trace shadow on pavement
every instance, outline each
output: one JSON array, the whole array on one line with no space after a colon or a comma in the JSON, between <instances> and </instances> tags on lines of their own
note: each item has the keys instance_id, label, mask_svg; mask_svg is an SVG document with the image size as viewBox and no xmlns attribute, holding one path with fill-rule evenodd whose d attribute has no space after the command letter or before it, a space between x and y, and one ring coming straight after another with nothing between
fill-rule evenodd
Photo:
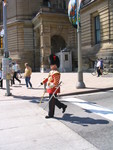
<instances>
[{"instance_id":1,"label":"shadow on pavement","mask_svg":"<svg viewBox=\"0 0 113 150\"><path fill-rule=\"evenodd\" d=\"M0 88L0 90L6 90L6 88Z\"/></svg>"},{"instance_id":2,"label":"shadow on pavement","mask_svg":"<svg viewBox=\"0 0 113 150\"><path fill-rule=\"evenodd\" d=\"M45 90L42 88L32 88L32 90Z\"/></svg>"},{"instance_id":3,"label":"shadow on pavement","mask_svg":"<svg viewBox=\"0 0 113 150\"><path fill-rule=\"evenodd\" d=\"M34 101L35 100L39 101L40 99L40 97L33 96L29 97L31 96L20 96L12 95L15 99L24 100L29 100Z\"/></svg>"},{"instance_id":4,"label":"shadow on pavement","mask_svg":"<svg viewBox=\"0 0 113 150\"><path fill-rule=\"evenodd\" d=\"M19 88L17 87L22 87L22 85L13 85L12 87Z\"/></svg>"},{"instance_id":5,"label":"shadow on pavement","mask_svg":"<svg viewBox=\"0 0 113 150\"><path fill-rule=\"evenodd\" d=\"M109 121L101 119L95 119L88 117L81 117L75 116L72 114L64 114L62 118L56 117L55 116L56 119L68 122L76 124L81 124L79 125L85 126L97 124L109 124Z\"/></svg>"},{"instance_id":6,"label":"shadow on pavement","mask_svg":"<svg viewBox=\"0 0 113 150\"><path fill-rule=\"evenodd\" d=\"M28 96L21 96L11 95L16 99L23 100L27 100L32 103L37 103L35 104L39 103L41 104L45 102L48 101L46 98L42 99L42 101L41 98L42 97L30 96L32 97ZM41 103L40 103L40 99L41 101Z\"/></svg>"}]
</instances>

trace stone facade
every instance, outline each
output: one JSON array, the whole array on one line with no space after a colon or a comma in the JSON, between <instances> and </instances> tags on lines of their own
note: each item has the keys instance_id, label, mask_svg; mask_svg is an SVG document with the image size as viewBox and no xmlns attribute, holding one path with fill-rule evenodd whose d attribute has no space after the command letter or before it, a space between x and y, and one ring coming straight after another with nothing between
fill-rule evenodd
<instances>
[{"instance_id":1,"label":"stone facade","mask_svg":"<svg viewBox=\"0 0 113 150\"><path fill-rule=\"evenodd\" d=\"M28 62L34 71L38 71L45 72L49 69L48 59L47 59L50 53L55 53L59 52L66 47L72 51L72 67L74 71L77 66L77 38L76 29L72 27L69 21L67 14L67 9L69 0L31 0L33 1L25 0L26 1L20 0L8 0L7 11L7 20L8 42L8 48L10 52L10 56L13 60L17 60L23 71L24 69L24 62ZM83 64L83 68L86 69L93 66L93 61L98 57L102 57L105 61L103 62L113 64L113 0L83 0L81 11L80 10L81 16L81 30L82 48ZM99 15L100 23L100 41L96 44L95 35L95 17ZM0 4L0 31L2 28L2 4ZM3 48L0 51L0 62L3 54Z\"/></svg>"},{"instance_id":2,"label":"stone facade","mask_svg":"<svg viewBox=\"0 0 113 150\"><path fill-rule=\"evenodd\" d=\"M97 58L103 58L105 64L109 64L109 63L113 65L113 1L111 0L96 0L90 1L92 0L87 0L87 1L86 5L84 0L84 4L81 9L81 30L82 36L81 34L82 40L82 46L83 56L84 68L92 67L93 63L93 61ZM98 16L99 16L100 22L100 42L98 43L96 43L95 38L95 17Z\"/></svg>"},{"instance_id":3,"label":"stone facade","mask_svg":"<svg viewBox=\"0 0 113 150\"><path fill-rule=\"evenodd\" d=\"M34 25L34 29L36 33L34 34L37 36L36 41L36 50L39 55L37 55L37 59L39 60L40 58L40 71L43 72L44 72L49 69L48 62L48 56L52 53L57 53L61 50L66 47L72 47L71 49L75 47L75 33L76 35L75 29L72 28L68 20L67 14L65 14L65 12L60 13L59 11L52 13L52 11L55 11L50 8L41 8L41 9L34 19L32 21ZM74 36L74 38L71 37ZM72 33L73 31L73 35Z\"/></svg>"},{"instance_id":4,"label":"stone facade","mask_svg":"<svg viewBox=\"0 0 113 150\"><path fill-rule=\"evenodd\" d=\"M53 0L49 1L45 0L31 0L33 1L25 0L27 1L19 0L6 0L8 1L7 12L7 20L8 42L8 48L10 52L10 56L13 60L17 60L23 70L24 68L24 62L28 62L34 71L39 71L44 72L48 71L49 67L48 60L47 57L52 53L60 52L59 51L66 47L70 47L73 52L73 60L75 60L76 55L75 51L76 45L76 31L71 25L69 22L67 14L67 10L68 2L67 0ZM2 19L1 22L0 31L2 28ZM2 11L2 6L0 10ZM2 58L1 56L0 59Z\"/></svg>"}]
</instances>

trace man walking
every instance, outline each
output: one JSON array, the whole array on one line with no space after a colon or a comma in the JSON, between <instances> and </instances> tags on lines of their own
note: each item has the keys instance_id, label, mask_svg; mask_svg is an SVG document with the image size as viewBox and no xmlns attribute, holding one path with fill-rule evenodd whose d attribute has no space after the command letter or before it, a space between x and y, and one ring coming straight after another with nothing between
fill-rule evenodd
<instances>
[{"instance_id":1,"label":"man walking","mask_svg":"<svg viewBox=\"0 0 113 150\"><path fill-rule=\"evenodd\" d=\"M97 77L99 77L101 74L101 70L100 72L101 63L99 58L97 61L97 75L98 73Z\"/></svg>"},{"instance_id":2,"label":"man walking","mask_svg":"<svg viewBox=\"0 0 113 150\"><path fill-rule=\"evenodd\" d=\"M12 70L14 73L13 74L13 84L15 84L15 80L14 79L16 79L20 84L21 82L22 81L18 79L18 74L17 76L18 72L18 65L15 61L15 63L13 63Z\"/></svg>"},{"instance_id":3,"label":"man walking","mask_svg":"<svg viewBox=\"0 0 113 150\"><path fill-rule=\"evenodd\" d=\"M2 69L0 67L0 87L3 88L3 84L2 73Z\"/></svg>"}]
</instances>

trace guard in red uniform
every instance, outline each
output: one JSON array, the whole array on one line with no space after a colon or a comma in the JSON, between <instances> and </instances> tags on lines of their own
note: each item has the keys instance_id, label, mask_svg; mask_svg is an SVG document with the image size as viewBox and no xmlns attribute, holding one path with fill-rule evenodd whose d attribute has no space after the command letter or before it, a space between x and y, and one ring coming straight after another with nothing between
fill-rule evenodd
<instances>
[{"instance_id":1,"label":"guard in red uniform","mask_svg":"<svg viewBox=\"0 0 113 150\"><path fill-rule=\"evenodd\" d=\"M50 118L54 117L55 105L60 109L62 108L62 113L64 113L67 107L68 106L60 102L57 98L57 93L60 93L60 87L56 90L56 88L58 87L60 79L60 74L58 70L56 69L59 68L60 64L60 62L58 56L51 54L49 57L49 62L51 70L49 73L48 78L47 78L40 84L45 84L47 83L46 89L47 87L47 91L49 94L49 100L51 97L51 100L49 102L49 109L48 116L44 117L46 118ZM53 95L51 95L55 92L55 97ZM54 91L57 90L55 91L57 92Z\"/></svg>"}]
</instances>

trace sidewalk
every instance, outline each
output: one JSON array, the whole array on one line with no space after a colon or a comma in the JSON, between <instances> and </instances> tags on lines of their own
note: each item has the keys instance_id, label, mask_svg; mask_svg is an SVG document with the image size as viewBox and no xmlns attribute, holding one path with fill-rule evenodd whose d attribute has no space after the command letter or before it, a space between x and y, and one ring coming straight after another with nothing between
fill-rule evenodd
<instances>
[{"instance_id":1,"label":"sidewalk","mask_svg":"<svg viewBox=\"0 0 113 150\"><path fill-rule=\"evenodd\" d=\"M113 89L113 74L103 75L105 76L99 77L94 76L90 73L84 73L83 76L83 80L86 86L86 88L81 89L77 89L76 86L78 79L78 74L76 73L62 73L61 76L61 80L63 83L61 87L61 91L60 95L78 94L99 91L107 89ZM38 87L38 85L42 80L48 76L48 73L33 73L32 76L31 81L33 85L33 89L27 89L25 85L25 81L23 78L21 81L22 84L20 85L16 80L16 84L11 87L11 92L14 98L30 99L31 97L33 98L42 97L44 90L44 86ZM4 96L6 92L6 89L2 90L0 88L0 96L6 98L6 96ZM47 92L45 95L46 96L48 96ZM8 100L8 97L7 98Z\"/></svg>"},{"instance_id":2,"label":"sidewalk","mask_svg":"<svg viewBox=\"0 0 113 150\"><path fill-rule=\"evenodd\" d=\"M41 96L43 95L43 86L39 87L38 89L38 84L42 81L44 77L47 77L48 73L33 73L32 78L31 80L33 85L33 89L28 89L26 88L24 79L21 80L22 82L21 86L17 81L16 83L11 89L12 96L5 96L6 90L7 89L0 89L0 150L56 150L98 150L94 146L66 126L62 123L56 119L45 119L45 115L47 115L47 112L40 107L37 103L33 103L32 100L37 100L39 101ZM107 89L113 87L113 76L112 74L105 76L97 78L98 77L93 76L89 73L84 73L84 82L86 86L86 88L82 89L76 89L77 77L77 73L62 73L61 77L61 81L63 82L61 89L61 95L65 95L75 93L93 92L99 90ZM44 95L48 97L48 94ZM62 118L62 114L61 112L61 116Z\"/></svg>"}]
</instances>

